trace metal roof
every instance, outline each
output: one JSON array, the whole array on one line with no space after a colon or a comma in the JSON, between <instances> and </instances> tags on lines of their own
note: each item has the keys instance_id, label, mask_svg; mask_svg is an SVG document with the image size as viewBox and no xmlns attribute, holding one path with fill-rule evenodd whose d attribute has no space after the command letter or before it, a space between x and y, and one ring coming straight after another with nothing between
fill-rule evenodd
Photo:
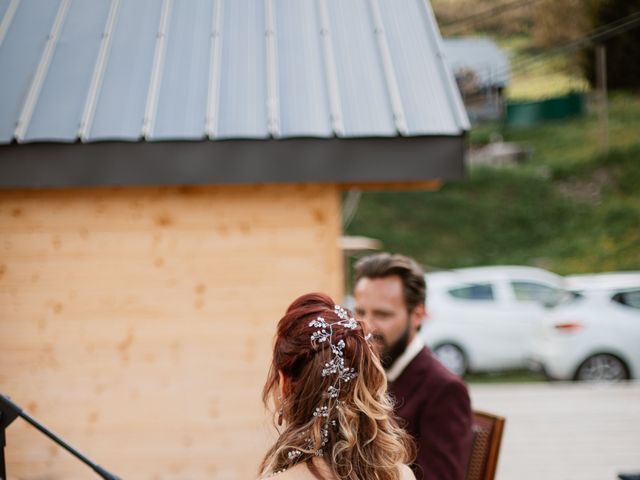
<instances>
[{"instance_id":1,"label":"metal roof","mask_svg":"<svg viewBox=\"0 0 640 480\"><path fill-rule=\"evenodd\" d=\"M423 180L461 178L463 171L464 135L470 126L453 77L443 60L441 37L427 0L0 0L0 187L190 184L276 182L419 182Z\"/></svg>"},{"instance_id":2,"label":"metal roof","mask_svg":"<svg viewBox=\"0 0 640 480\"><path fill-rule=\"evenodd\" d=\"M436 135L459 135L470 127L451 76L442 61L440 37L428 2L417 0L0 0L0 143L48 141L62 142L112 140L136 141L141 140L256 139L298 137L352 137Z\"/></svg>"},{"instance_id":3,"label":"metal roof","mask_svg":"<svg viewBox=\"0 0 640 480\"><path fill-rule=\"evenodd\" d=\"M510 81L510 66L508 56L492 41L485 38L446 38L442 41L447 63L454 73L462 69L470 69L475 73L481 86L506 87Z\"/></svg>"}]
</instances>

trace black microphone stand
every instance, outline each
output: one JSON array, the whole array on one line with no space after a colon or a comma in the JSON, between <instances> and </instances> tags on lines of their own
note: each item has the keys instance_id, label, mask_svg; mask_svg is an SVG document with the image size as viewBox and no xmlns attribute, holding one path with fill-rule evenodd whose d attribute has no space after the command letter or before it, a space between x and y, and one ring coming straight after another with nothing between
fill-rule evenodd
<instances>
[{"instance_id":1,"label":"black microphone stand","mask_svg":"<svg viewBox=\"0 0 640 480\"><path fill-rule=\"evenodd\" d=\"M101 477L105 480L120 480L119 478L93 462L85 456L23 411L20 407L12 402L7 396L0 394L0 480L6 480L6 468L4 452L4 448L6 445L6 429L18 416L22 418L56 443L61 446L77 458L90 467Z\"/></svg>"}]
</instances>

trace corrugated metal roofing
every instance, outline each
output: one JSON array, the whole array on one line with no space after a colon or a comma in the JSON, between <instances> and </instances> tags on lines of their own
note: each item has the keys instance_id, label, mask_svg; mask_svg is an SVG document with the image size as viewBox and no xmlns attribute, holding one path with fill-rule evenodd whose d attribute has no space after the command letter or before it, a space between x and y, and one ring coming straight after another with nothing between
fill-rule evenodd
<instances>
[{"instance_id":1,"label":"corrugated metal roofing","mask_svg":"<svg viewBox=\"0 0 640 480\"><path fill-rule=\"evenodd\" d=\"M492 41L485 38L445 38L443 43L447 64L454 73L462 69L471 69L475 74L481 86L506 87L510 81L510 66L508 56Z\"/></svg>"},{"instance_id":2,"label":"corrugated metal roofing","mask_svg":"<svg viewBox=\"0 0 640 480\"><path fill-rule=\"evenodd\" d=\"M470 127L453 78L443 61L441 39L429 4L423 0L0 0L0 143L48 141L63 142L113 140L145 140L251 139L303 137L368 137L377 136L460 135Z\"/></svg>"}]
</instances>

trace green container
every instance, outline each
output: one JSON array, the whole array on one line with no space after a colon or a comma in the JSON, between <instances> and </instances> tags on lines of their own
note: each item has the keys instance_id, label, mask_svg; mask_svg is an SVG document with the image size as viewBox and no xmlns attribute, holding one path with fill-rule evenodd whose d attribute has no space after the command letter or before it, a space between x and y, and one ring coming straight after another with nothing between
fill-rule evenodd
<instances>
[{"instance_id":1,"label":"green container","mask_svg":"<svg viewBox=\"0 0 640 480\"><path fill-rule=\"evenodd\" d=\"M585 95L582 93L572 93L562 96L556 97L534 102L508 102L506 110L505 127L522 127L531 126L550 121L558 120L581 115L585 113Z\"/></svg>"}]
</instances>

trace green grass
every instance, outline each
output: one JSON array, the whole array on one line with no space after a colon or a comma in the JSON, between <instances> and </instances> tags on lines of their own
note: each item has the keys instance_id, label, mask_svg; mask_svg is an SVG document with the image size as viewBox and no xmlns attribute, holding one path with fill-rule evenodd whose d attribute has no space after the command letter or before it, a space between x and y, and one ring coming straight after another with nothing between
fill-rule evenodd
<instances>
[{"instance_id":1,"label":"green grass","mask_svg":"<svg viewBox=\"0 0 640 480\"><path fill-rule=\"evenodd\" d=\"M530 162L519 168L478 168L471 170L465 180L446 184L437 192L380 192L363 194L358 211L347 231L351 235L364 235L380 239L386 249L411 255L428 267L451 268L480 265L517 264L540 266L563 274L640 269L640 136L640 97L627 94L612 95L610 118L610 152L606 156L599 153L596 131L597 121L595 115L553 123L533 128L506 130L496 123L471 132L471 144L476 145L486 142L492 134L499 133L506 139L528 146L533 152Z\"/></svg>"},{"instance_id":2,"label":"green grass","mask_svg":"<svg viewBox=\"0 0 640 480\"><path fill-rule=\"evenodd\" d=\"M473 147L488 143L492 136L499 135L507 141L517 142L534 150L532 164L562 167L568 165L572 168L575 163L590 162L599 151L599 124L595 105L589 104L587 116L575 119L552 122L537 127L504 129L500 123L491 123L477 126L471 131L470 140ZM640 143L640 96L619 92L612 92L609 99L609 145L614 150L624 150Z\"/></svg>"},{"instance_id":3,"label":"green grass","mask_svg":"<svg viewBox=\"0 0 640 480\"><path fill-rule=\"evenodd\" d=\"M594 108L589 108L590 112L584 117L568 121L553 122L543 126L527 129L512 129L504 132L504 136L507 140L521 143L534 147L537 154L533 159L539 163L553 165L564 165L568 163L590 161L599 150L599 133L600 125ZM626 94L614 93L610 97L609 122L609 144L612 149L624 149L637 145L640 140L640 96L634 96Z\"/></svg>"}]
</instances>

